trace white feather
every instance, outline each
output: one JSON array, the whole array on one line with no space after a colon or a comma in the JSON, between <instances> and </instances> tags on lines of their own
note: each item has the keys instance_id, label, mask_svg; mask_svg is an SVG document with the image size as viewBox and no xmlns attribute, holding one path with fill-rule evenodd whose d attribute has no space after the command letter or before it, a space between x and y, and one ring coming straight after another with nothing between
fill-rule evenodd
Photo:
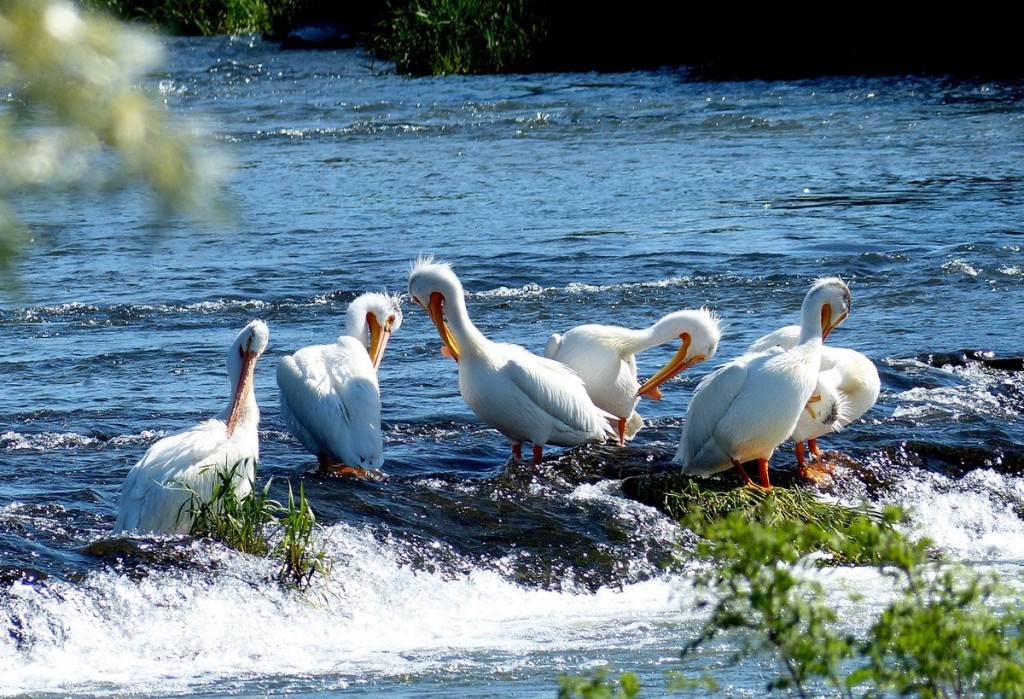
<instances>
[{"instance_id":1,"label":"white feather","mask_svg":"<svg viewBox=\"0 0 1024 699\"><path fill-rule=\"evenodd\" d=\"M807 441L841 429L859 418L876 403L880 390L880 379L874 363L866 356L851 349L824 344L822 348L822 358L816 387L812 395L820 398L803 411L791 437L796 442ZM750 352L772 347L788 349L796 345L800 327L792 325L783 327L756 340L750 347Z\"/></svg>"}]
</instances>

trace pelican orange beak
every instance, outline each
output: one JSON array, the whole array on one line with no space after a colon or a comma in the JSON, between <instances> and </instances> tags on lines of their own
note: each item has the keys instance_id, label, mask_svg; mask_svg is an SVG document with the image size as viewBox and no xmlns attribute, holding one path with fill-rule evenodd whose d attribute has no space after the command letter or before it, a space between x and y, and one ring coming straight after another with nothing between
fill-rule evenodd
<instances>
[{"instance_id":1,"label":"pelican orange beak","mask_svg":"<svg viewBox=\"0 0 1024 699\"><path fill-rule=\"evenodd\" d=\"M637 391L637 396L644 396L658 401L661 397L659 386L691 366L707 358L702 354L698 354L691 357L687 357L692 339L689 333L681 333L680 338L682 343L680 348L664 367L646 381Z\"/></svg>"},{"instance_id":2,"label":"pelican orange beak","mask_svg":"<svg viewBox=\"0 0 1024 699\"><path fill-rule=\"evenodd\" d=\"M443 305L444 297L439 292L433 292L430 297L429 304L425 307L438 332L443 343L441 353L459 362L459 350L458 345L444 320Z\"/></svg>"},{"instance_id":3,"label":"pelican orange beak","mask_svg":"<svg viewBox=\"0 0 1024 699\"><path fill-rule=\"evenodd\" d=\"M827 337L833 329L843 322L849 313L844 311L840 316L836 318L834 322L832 320L832 311L831 304L826 304L822 306L821 315L821 321L822 341L824 342Z\"/></svg>"},{"instance_id":4,"label":"pelican orange beak","mask_svg":"<svg viewBox=\"0 0 1024 699\"><path fill-rule=\"evenodd\" d=\"M394 322L394 316L390 316L382 327L374 313L368 313L366 318L370 334L370 344L368 351L374 370L378 369L383 357L386 346L390 338Z\"/></svg>"},{"instance_id":5,"label":"pelican orange beak","mask_svg":"<svg viewBox=\"0 0 1024 699\"><path fill-rule=\"evenodd\" d=\"M248 397L252 390L254 371L259 354L251 350L252 340L251 336L245 348L238 348L242 359L242 367L236 389L233 397L226 424L226 436L230 439L244 411Z\"/></svg>"},{"instance_id":6,"label":"pelican orange beak","mask_svg":"<svg viewBox=\"0 0 1024 699\"><path fill-rule=\"evenodd\" d=\"M805 405L804 409L810 416L813 420L817 420L817 415L812 406L813 403L820 402L822 399L821 395L816 394L811 396L811 397Z\"/></svg>"}]
</instances>

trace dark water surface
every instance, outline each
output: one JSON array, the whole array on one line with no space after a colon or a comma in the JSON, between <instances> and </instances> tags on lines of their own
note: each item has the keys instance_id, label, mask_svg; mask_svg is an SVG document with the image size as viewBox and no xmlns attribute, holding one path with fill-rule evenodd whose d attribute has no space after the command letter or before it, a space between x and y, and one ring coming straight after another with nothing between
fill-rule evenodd
<instances>
[{"instance_id":1,"label":"dark water surface","mask_svg":"<svg viewBox=\"0 0 1024 699\"><path fill-rule=\"evenodd\" d=\"M795 322L804 290L818 276L839 274L851 284L854 310L829 342L858 349L876 361L883 383L879 402L863 419L821 442L873 473L870 489L852 474L842 492L908 507L914 532L931 536L956 559L999 568L1012 580L1024 579L1024 441L1021 313L1024 308L1024 90L1020 84L951 82L919 78L854 78L777 82L695 82L684 71L406 79L355 51L285 52L252 38L169 41L167 72L152 79L172 109L216 137L210 153L234 164L227 184L236 220L208 231L184 221L157 227L152 209L137 193L21 202L36 237L19 264L23 289L0 304L3 391L0 400L0 594L0 693L38 696L137 694L171 696L362 693L395 696L554 696L554 676L612 662L660 688L662 671L685 668L676 658L703 618L692 608L686 564L673 566L679 529L655 509L623 496L623 475L668 470L690 393L699 378L771 329ZM347 302L366 290L404 291L410 260L428 251L451 261L468 291L469 312L483 333L542 352L548 334L588 321L643 327L676 309L708 306L728 324L716 358L665 387L663 401L641 405L648 425L627 448L550 449L539 470L509 460L508 441L479 422L458 395L457 376L424 312L410 304L381 366L386 480L355 483L322 475L280 422L273 371L280 356L339 335ZM199 541L146 542L132 555L107 554L119 486L129 468L158 437L218 412L229 400L223 354L239 329L254 316L268 322L272 338L255 376L262 413L260 482L273 477L276 497L301 481L316 510L335 570L305 597L277 586L274 567ZM759 696L774 667L755 661L720 675L736 696ZM648 376L676 350L666 345L639 356L640 373ZM789 447L777 452L774 468L792 468ZM851 604L843 617L855 627L866 617ZM846 571L851 587L864 587L865 571Z\"/></svg>"}]
</instances>

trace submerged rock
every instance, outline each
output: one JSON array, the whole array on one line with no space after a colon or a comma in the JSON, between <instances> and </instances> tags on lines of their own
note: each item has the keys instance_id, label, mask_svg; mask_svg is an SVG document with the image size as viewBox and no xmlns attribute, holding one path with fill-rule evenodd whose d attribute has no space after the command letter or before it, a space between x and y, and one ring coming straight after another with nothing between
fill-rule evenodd
<instances>
[{"instance_id":1,"label":"submerged rock","mask_svg":"<svg viewBox=\"0 0 1024 699\"><path fill-rule=\"evenodd\" d=\"M355 38L340 25L332 22L322 21L298 25L289 32L282 41L281 49L326 49L349 48L356 46Z\"/></svg>"},{"instance_id":2,"label":"submerged rock","mask_svg":"<svg viewBox=\"0 0 1024 699\"><path fill-rule=\"evenodd\" d=\"M993 351L976 349L963 349L955 352L931 353L919 357L920 361L933 367L952 366L966 366L973 363L978 363L995 370L1009 372L1019 372L1024 371L1024 357L998 357Z\"/></svg>"}]
</instances>

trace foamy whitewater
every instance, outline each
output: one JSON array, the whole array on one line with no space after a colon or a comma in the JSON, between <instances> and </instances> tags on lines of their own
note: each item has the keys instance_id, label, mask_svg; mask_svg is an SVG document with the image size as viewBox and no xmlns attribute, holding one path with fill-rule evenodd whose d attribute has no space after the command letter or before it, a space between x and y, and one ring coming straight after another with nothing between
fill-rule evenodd
<instances>
[{"instance_id":1,"label":"foamy whitewater","mask_svg":"<svg viewBox=\"0 0 1024 699\"><path fill-rule=\"evenodd\" d=\"M593 591L531 589L511 582L499 572L472 568L457 574L416 570L400 559L393 541L381 540L368 528L337 524L324 529L320 536L334 564L330 577L301 595L275 583L275 564L196 542L186 544L197 570L151 573L138 580L115 570L91 575L86 582L43 585L12 583L5 604L11 627L0 645L4 695L62 693L98 695L204 693L235 690L242 695L308 685L327 692L373 685L386 678L431 682L457 677L525 677L575 669L583 657L583 667L633 663L668 670L679 666L671 639L695 633L703 617L693 602L707 597L692 590L689 574L660 575L638 582ZM1021 584L1019 526L1015 514L996 513L988 493L970 494L972 484L1024 494L1021 478L1000 484L992 473L979 472L954 493L941 477L913 483L914 496L901 502L912 507L911 532L929 537L955 559L1015 563L998 569L1008 582ZM823 572L843 617L853 628L866 628L870 615L890 599L890 581L874 570L841 568ZM608 500L611 484L580 487L572 498ZM642 505L620 503L616 516L650 520ZM5 508L3 519L17 518L17 504ZM672 525L657 523L668 537ZM732 646L720 647L723 658Z\"/></svg>"}]
</instances>

